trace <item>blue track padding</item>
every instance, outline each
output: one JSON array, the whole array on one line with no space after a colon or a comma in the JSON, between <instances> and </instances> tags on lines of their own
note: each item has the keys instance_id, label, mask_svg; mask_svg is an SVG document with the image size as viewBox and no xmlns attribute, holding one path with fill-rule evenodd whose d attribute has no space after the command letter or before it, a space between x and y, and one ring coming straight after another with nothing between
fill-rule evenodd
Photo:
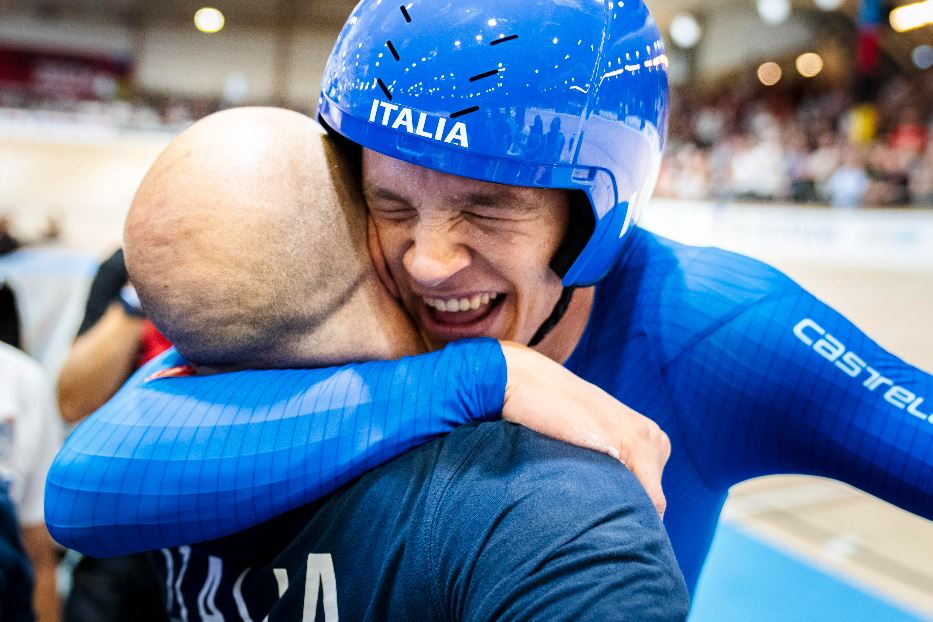
<instances>
[{"instance_id":1,"label":"blue track padding","mask_svg":"<svg viewBox=\"0 0 933 622\"><path fill-rule=\"evenodd\" d=\"M728 524L721 524L716 534L710 556L701 576L689 622L835 622L923 622L921 618L782 552Z\"/></svg>"}]
</instances>

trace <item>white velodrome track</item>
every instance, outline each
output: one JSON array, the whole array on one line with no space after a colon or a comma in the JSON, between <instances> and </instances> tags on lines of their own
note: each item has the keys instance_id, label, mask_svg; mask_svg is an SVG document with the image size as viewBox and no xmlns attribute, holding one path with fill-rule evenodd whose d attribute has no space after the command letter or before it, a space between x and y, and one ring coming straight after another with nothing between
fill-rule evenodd
<instances>
[{"instance_id":1,"label":"white velodrome track","mask_svg":"<svg viewBox=\"0 0 933 622\"><path fill-rule=\"evenodd\" d=\"M840 310L884 346L921 368L933 371L933 211L915 210L832 211L824 208L718 205L656 200L647 211L642 224L658 233L689 243L717 245L757 257L778 266L824 300ZM758 480L735 488L724 519L779 548L894 601L933 621L933 523L908 515L840 485L798 476ZM64 246L86 256L102 257L119 244L123 216L141 177L170 136L156 133L122 133L109 129L33 118L0 109L0 215L10 215L25 236L39 229L50 214L60 219ZM49 287L30 277L25 287ZM88 284L82 277L71 284L79 290ZM62 321L70 325L78 320L71 316Z\"/></svg>"}]
</instances>

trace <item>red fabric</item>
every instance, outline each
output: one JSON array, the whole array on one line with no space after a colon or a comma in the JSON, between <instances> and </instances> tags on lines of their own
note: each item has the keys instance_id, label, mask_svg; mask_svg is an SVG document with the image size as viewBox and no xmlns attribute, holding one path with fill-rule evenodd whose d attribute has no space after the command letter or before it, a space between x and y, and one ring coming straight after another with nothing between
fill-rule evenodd
<instances>
[{"instance_id":1,"label":"red fabric","mask_svg":"<svg viewBox=\"0 0 933 622\"><path fill-rule=\"evenodd\" d=\"M195 375L195 369L190 365L181 365L162 370L151 375L145 379L145 382L156 380L163 378L182 377L191 376Z\"/></svg>"},{"instance_id":2,"label":"red fabric","mask_svg":"<svg viewBox=\"0 0 933 622\"><path fill-rule=\"evenodd\" d=\"M901 124L890 134L889 141L890 146L896 149L920 153L924 151L926 147L927 137L927 131L924 126L917 124Z\"/></svg>"},{"instance_id":3,"label":"red fabric","mask_svg":"<svg viewBox=\"0 0 933 622\"><path fill-rule=\"evenodd\" d=\"M874 75L877 69L880 56L880 49L879 36L877 27L867 26L862 26L859 30L857 40L856 65L860 73L864 75Z\"/></svg>"},{"instance_id":4,"label":"red fabric","mask_svg":"<svg viewBox=\"0 0 933 622\"><path fill-rule=\"evenodd\" d=\"M145 320L144 323L140 346L140 353L137 359L137 368L173 346L158 330L149 320Z\"/></svg>"}]
</instances>

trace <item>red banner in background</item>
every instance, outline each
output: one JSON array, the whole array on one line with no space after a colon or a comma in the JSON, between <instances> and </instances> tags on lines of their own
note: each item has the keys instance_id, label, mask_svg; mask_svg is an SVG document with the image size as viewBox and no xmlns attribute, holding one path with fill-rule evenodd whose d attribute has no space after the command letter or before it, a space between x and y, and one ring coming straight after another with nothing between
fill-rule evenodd
<instances>
[{"instance_id":1,"label":"red banner in background","mask_svg":"<svg viewBox=\"0 0 933 622\"><path fill-rule=\"evenodd\" d=\"M131 62L126 59L86 55L58 51L54 52L11 47L0 45L0 89L14 89L36 95L83 99L109 98L113 96L119 82L127 78L132 68Z\"/></svg>"},{"instance_id":2,"label":"red banner in background","mask_svg":"<svg viewBox=\"0 0 933 622\"><path fill-rule=\"evenodd\" d=\"M879 26L875 25L860 25L857 42L856 63L857 68L860 73L866 75L871 75L875 73L879 65L880 55Z\"/></svg>"}]
</instances>

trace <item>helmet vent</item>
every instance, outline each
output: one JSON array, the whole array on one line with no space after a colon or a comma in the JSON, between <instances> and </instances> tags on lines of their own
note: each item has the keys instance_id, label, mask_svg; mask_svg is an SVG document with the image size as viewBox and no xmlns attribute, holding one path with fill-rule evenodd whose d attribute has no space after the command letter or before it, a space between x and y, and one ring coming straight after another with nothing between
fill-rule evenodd
<instances>
[{"instance_id":1,"label":"helmet vent","mask_svg":"<svg viewBox=\"0 0 933 622\"><path fill-rule=\"evenodd\" d=\"M479 106L473 106L469 107L450 114L449 117L453 119L475 112L479 110Z\"/></svg>"},{"instance_id":2,"label":"helmet vent","mask_svg":"<svg viewBox=\"0 0 933 622\"><path fill-rule=\"evenodd\" d=\"M519 38L517 34L512 35L506 36L499 39L493 40L488 44L492 46Z\"/></svg>"},{"instance_id":3,"label":"helmet vent","mask_svg":"<svg viewBox=\"0 0 933 622\"><path fill-rule=\"evenodd\" d=\"M412 19L408 12L407 8L403 5L400 5L400 10L405 19L406 23L411 23Z\"/></svg>"},{"instance_id":4,"label":"helmet vent","mask_svg":"<svg viewBox=\"0 0 933 622\"><path fill-rule=\"evenodd\" d=\"M499 73L499 69L495 69L478 74L473 76L469 78L469 82L474 82L478 80L496 75Z\"/></svg>"},{"instance_id":5,"label":"helmet vent","mask_svg":"<svg viewBox=\"0 0 933 622\"><path fill-rule=\"evenodd\" d=\"M377 82L383 92L389 101L392 101L393 98L391 93L381 78L377 78Z\"/></svg>"}]
</instances>

